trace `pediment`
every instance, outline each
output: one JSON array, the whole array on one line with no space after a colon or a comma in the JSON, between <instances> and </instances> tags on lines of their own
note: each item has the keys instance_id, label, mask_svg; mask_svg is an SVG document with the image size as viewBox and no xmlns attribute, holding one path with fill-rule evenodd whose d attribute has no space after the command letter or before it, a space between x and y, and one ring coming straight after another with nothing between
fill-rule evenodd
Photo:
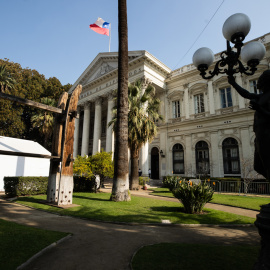
<instances>
[{"instance_id":1,"label":"pediment","mask_svg":"<svg viewBox=\"0 0 270 270\"><path fill-rule=\"evenodd\" d=\"M96 79L101 77L106 74L112 71L113 70L117 69L118 65L118 59L115 60L117 61L100 61L99 65L95 65L97 66L83 79L84 83L82 84L86 84Z\"/></svg>"},{"instance_id":2,"label":"pediment","mask_svg":"<svg viewBox=\"0 0 270 270\"><path fill-rule=\"evenodd\" d=\"M118 53L116 52L109 52L107 53L99 53L77 80L74 85L82 84L83 86L99 78L101 78L114 70L117 70L118 66ZM132 51L134 52L129 52L129 62L133 61L134 59L139 58L144 55L145 51Z\"/></svg>"}]
</instances>

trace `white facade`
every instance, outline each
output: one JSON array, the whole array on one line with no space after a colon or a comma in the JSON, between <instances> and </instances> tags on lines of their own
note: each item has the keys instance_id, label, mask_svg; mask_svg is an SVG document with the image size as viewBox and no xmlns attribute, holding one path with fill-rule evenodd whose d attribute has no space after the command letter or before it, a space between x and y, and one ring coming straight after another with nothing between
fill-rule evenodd
<instances>
[{"instance_id":1,"label":"white facade","mask_svg":"<svg viewBox=\"0 0 270 270\"><path fill-rule=\"evenodd\" d=\"M3 180L5 176L49 176L50 159L28 157L16 156L4 155L0 155L0 191L4 191L4 182ZM39 144L37 142L1 136L0 139L0 150L15 152L23 152L37 154L50 155L52 154Z\"/></svg>"},{"instance_id":2,"label":"white facade","mask_svg":"<svg viewBox=\"0 0 270 270\"><path fill-rule=\"evenodd\" d=\"M164 122L158 123L159 129L158 134L151 144L146 144L142 149L140 155L140 167L145 175L151 167L152 178L158 179L165 175L177 174L186 176L203 173L207 173L214 177L235 176L241 176L241 161L253 158L255 136L252 129L254 111L248 109L248 101L243 99L229 84L226 77L219 75L210 80L203 80L193 64L187 65L173 71L166 66L147 51L134 51L129 53L129 81L134 82L140 78L146 83L151 83L156 88L156 92L161 101L160 112L164 117ZM94 154L102 149L106 151L113 151L114 147L112 130L106 126L111 118L111 110L113 106L111 95L112 91L117 89L117 75L118 53L100 53L92 62L78 79L70 90L71 93L78 83L84 87L79 100L80 118L76 123L74 149L74 155L89 155ZM237 74L236 79L239 85L251 91L256 91L256 81L264 70L269 69L270 39L270 33L257 39L265 45L267 52L265 57L261 62L256 73L251 76ZM215 54L215 60L217 61L221 54Z\"/></svg>"}]
</instances>

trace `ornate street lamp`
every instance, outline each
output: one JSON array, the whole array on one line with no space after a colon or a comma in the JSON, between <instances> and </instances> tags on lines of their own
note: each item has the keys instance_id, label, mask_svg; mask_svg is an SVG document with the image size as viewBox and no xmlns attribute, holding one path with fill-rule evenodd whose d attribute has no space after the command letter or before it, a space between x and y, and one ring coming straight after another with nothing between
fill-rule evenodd
<instances>
[{"instance_id":1,"label":"ornate street lamp","mask_svg":"<svg viewBox=\"0 0 270 270\"><path fill-rule=\"evenodd\" d=\"M264 45L256 41L248 43L243 47L243 42L250 30L251 24L250 20L246 14L238 13L229 17L225 22L222 29L224 37L227 41L227 50L220 54L221 59L216 62L213 71L207 71L214 61L214 53L209 49L204 47L197 50L193 56L193 62L199 71L203 79L210 79L219 74L226 74L228 77L228 81L241 96L250 100L250 104L249 108L255 110L254 125L254 131L256 136L255 147L254 169L265 177L270 182L270 170L269 166L270 162L270 87L270 70L264 71L258 80L257 86L262 92L262 94L251 93L240 86L236 83L233 75L239 73L249 75L253 75L257 69L256 67L263 58L266 52ZM255 223L261 237L261 249L259 257L254 267L255 270L270 270L270 204L262 205ZM239 58L246 63L246 67L239 59ZM230 43L235 44L232 49Z\"/></svg>"},{"instance_id":2,"label":"ornate street lamp","mask_svg":"<svg viewBox=\"0 0 270 270\"><path fill-rule=\"evenodd\" d=\"M194 53L193 58L193 63L197 68L200 72L200 75L205 79L210 79L219 74L226 74L229 76L239 72L248 75L253 75L257 69L256 67L263 58L266 52L264 45L258 41L254 41L249 43L243 47L243 42L247 34L249 33L251 25L249 17L246 15L241 13L237 13L229 17L225 22L222 29L224 37L227 41L227 50L222 52L220 56L222 58L216 63L213 71L206 72L211 64L214 62L214 55L212 51L208 48L204 47L199 49ZM248 63L246 68L239 59L240 56L243 62ZM231 47L230 43L234 43L234 48Z\"/></svg>"}]
</instances>

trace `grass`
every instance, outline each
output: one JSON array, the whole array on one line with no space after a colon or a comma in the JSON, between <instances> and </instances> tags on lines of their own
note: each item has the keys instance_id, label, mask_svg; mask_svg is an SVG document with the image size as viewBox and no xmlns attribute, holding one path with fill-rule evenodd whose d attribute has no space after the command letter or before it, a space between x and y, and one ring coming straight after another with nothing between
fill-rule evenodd
<instances>
[{"instance_id":1,"label":"grass","mask_svg":"<svg viewBox=\"0 0 270 270\"><path fill-rule=\"evenodd\" d=\"M211 202L211 203L215 203L220 204L232 206L249 209L256 210L260 210L260 205L266 204L270 203L270 197L264 197L237 195L233 195L221 194L215 193ZM152 195L170 197L174 197L172 193L170 192L168 188L158 188L156 189L150 189L154 191L153 192Z\"/></svg>"},{"instance_id":2,"label":"grass","mask_svg":"<svg viewBox=\"0 0 270 270\"><path fill-rule=\"evenodd\" d=\"M86 218L92 220L97 220L113 222L124 222L147 223L160 223L164 220L170 220L171 223L180 224L250 224L254 223L255 219L215 210L209 209L205 209L205 214L199 215L184 214L182 205L178 202L172 202L140 197L133 196L131 202L113 202L109 200L111 194L105 193L73 193L73 203L81 206L65 209L63 209L39 203L41 199L45 200L45 196L22 197L17 200L17 202L36 208L64 215Z\"/></svg>"},{"instance_id":3,"label":"grass","mask_svg":"<svg viewBox=\"0 0 270 270\"><path fill-rule=\"evenodd\" d=\"M16 223L10 222L0 219L0 260L1 264L0 269L11 270L15 269L34 255L44 248L66 236L68 233L59 232L44 230L27 226L21 225Z\"/></svg>"},{"instance_id":4,"label":"grass","mask_svg":"<svg viewBox=\"0 0 270 270\"><path fill-rule=\"evenodd\" d=\"M226 269L235 270L242 270L251 269L255 262L258 256L259 250L259 246L225 246L189 244L167 243L162 243L141 248L135 255L132 261L133 270L143 270L152 269L159 270L163 269L169 270L180 269L191 270L195 269L206 270L228 270Z\"/></svg>"}]
</instances>

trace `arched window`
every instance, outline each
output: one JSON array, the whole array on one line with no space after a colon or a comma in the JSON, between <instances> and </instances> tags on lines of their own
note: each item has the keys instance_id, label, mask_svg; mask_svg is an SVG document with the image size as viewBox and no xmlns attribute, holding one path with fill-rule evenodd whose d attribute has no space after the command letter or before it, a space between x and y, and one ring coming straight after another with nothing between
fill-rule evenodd
<instances>
[{"instance_id":1,"label":"arched window","mask_svg":"<svg viewBox=\"0 0 270 270\"><path fill-rule=\"evenodd\" d=\"M209 158L209 151L208 144L204 141L198 141L195 148L196 154L196 170L197 174L208 174L210 173Z\"/></svg>"},{"instance_id":2,"label":"arched window","mask_svg":"<svg viewBox=\"0 0 270 270\"><path fill-rule=\"evenodd\" d=\"M223 154L224 172L224 174L240 174L240 162L239 157L238 142L233 138L227 138L223 141L222 146Z\"/></svg>"},{"instance_id":3,"label":"arched window","mask_svg":"<svg viewBox=\"0 0 270 270\"><path fill-rule=\"evenodd\" d=\"M184 174L184 153L183 146L180 144L175 144L173 147L173 174Z\"/></svg>"}]
</instances>

